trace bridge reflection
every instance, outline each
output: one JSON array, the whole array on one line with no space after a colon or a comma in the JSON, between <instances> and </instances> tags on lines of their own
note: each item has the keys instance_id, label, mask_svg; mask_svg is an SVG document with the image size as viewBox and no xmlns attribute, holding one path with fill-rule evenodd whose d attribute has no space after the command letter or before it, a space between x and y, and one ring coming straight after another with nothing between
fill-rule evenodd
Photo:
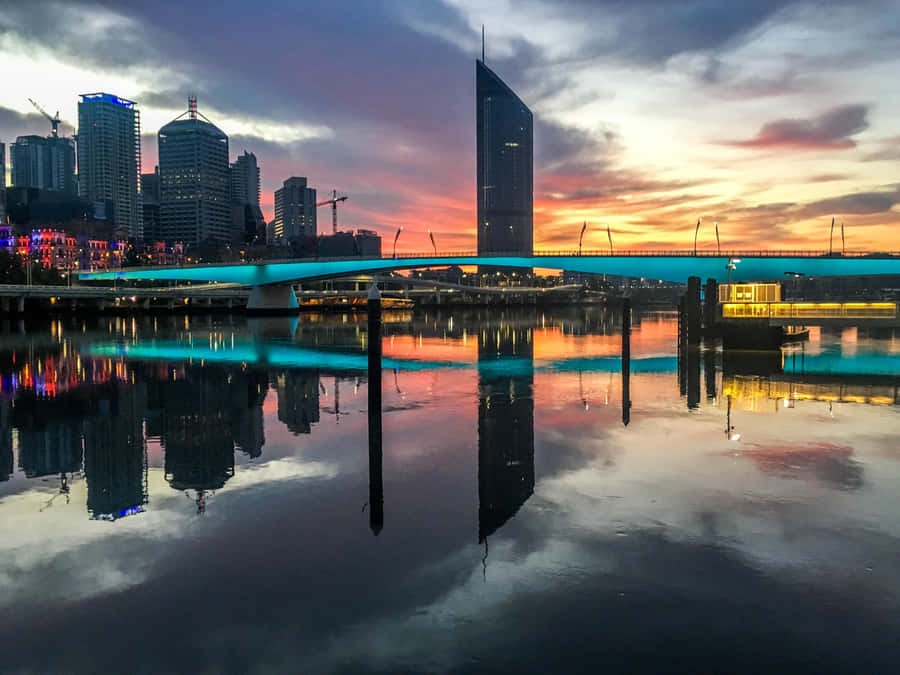
<instances>
[{"instance_id":1,"label":"bridge reflection","mask_svg":"<svg viewBox=\"0 0 900 675\"><path fill-rule=\"evenodd\" d=\"M268 413L293 435L310 435L321 422L324 397L346 377L362 381L372 372L365 349L371 335L361 326L340 324L318 333L307 326L301 333L293 320L285 340L275 324L255 324L251 331L229 329L193 330L186 322L172 340L138 339L140 327L123 342L69 341L58 330L50 341L23 336L24 343L7 343L0 355L0 481L7 481L18 467L23 478L55 484L47 505L69 499L72 480L86 480L88 514L107 521L139 513L148 505L148 443L161 449L163 474L171 490L187 493L201 514L210 506L210 496L226 487L243 462L264 456ZM684 395L690 408L701 405L700 387L705 381L707 404L727 399L736 410L770 410L808 400L896 406L900 379L900 355L859 350L851 357L833 352L726 352L691 348L677 357L639 349L631 358L631 342L622 331L621 317L546 316L536 312L514 318L475 316L470 324L457 315L434 314L417 318L418 335L453 335L448 340L461 349L445 358L423 359L411 354L382 357L382 367L415 373L426 369L475 373L477 405L478 540L484 542L505 525L529 499L535 490L535 378L544 374L618 373L622 374L622 422L631 421L631 379L641 375L683 372ZM370 525L375 533L385 526L380 408L370 417ZM535 349L536 337L545 325L554 325L562 335L608 335L600 354ZM385 324L384 344L401 331L401 327ZM476 342L463 350L467 334ZM635 417L640 414L641 400L635 400ZM624 357L608 353L621 347ZM264 411L268 395L276 400ZM309 344L317 334L323 344ZM293 342L300 333L305 343Z\"/></svg>"}]
</instances>

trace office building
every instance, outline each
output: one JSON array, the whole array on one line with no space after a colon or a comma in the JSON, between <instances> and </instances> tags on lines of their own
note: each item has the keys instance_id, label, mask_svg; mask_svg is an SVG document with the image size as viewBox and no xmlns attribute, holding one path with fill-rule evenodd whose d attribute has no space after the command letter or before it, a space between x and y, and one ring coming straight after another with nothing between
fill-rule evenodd
<instances>
[{"instance_id":1,"label":"office building","mask_svg":"<svg viewBox=\"0 0 900 675\"><path fill-rule=\"evenodd\" d=\"M11 180L13 186L63 192L73 196L77 193L75 175L75 162L76 156L75 143L72 138L30 135L19 136L10 148Z\"/></svg>"},{"instance_id":2,"label":"office building","mask_svg":"<svg viewBox=\"0 0 900 675\"><path fill-rule=\"evenodd\" d=\"M108 93L82 94L78 107L78 189L80 195L91 202L111 202L113 207L112 219L116 226L125 230L133 237L141 238L142 206L140 195L141 152L140 139L140 114L136 107L136 103Z\"/></svg>"},{"instance_id":3,"label":"office building","mask_svg":"<svg viewBox=\"0 0 900 675\"><path fill-rule=\"evenodd\" d=\"M226 244L231 242L231 222L228 138L225 134L197 111L196 100L191 97L187 111L158 131L160 189L160 226L162 238L168 242L182 242L187 245L197 245L203 243Z\"/></svg>"},{"instance_id":4,"label":"office building","mask_svg":"<svg viewBox=\"0 0 900 675\"><path fill-rule=\"evenodd\" d=\"M318 237L318 245L317 252L319 257L350 257L354 256L371 257L380 257L382 238L374 230L358 229L356 233L348 232L340 232L330 235L323 235Z\"/></svg>"},{"instance_id":5,"label":"office building","mask_svg":"<svg viewBox=\"0 0 900 675\"><path fill-rule=\"evenodd\" d=\"M284 181L283 186L275 191L275 214L273 235L275 239L289 240L293 238L315 237L317 233L316 208L316 190L308 187L306 177L292 177Z\"/></svg>"},{"instance_id":6,"label":"office building","mask_svg":"<svg viewBox=\"0 0 900 675\"><path fill-rule=\"evenodd\" d=\"M6 196L5 192L6 182L6 159L5 144L0 141L0 223L7 223L6 202Z\"/></svg>"},{"instance_id":7,"label":"office building","mask_svg":"<svg viewBox=\"0 0 900 675\"><path fill-rule=\"evenodd\" d=\"M477 216L478 220L477 245L479 255L508 253L531 256L533 249L533 120L531 111L511 89L480 60L476 60L477 185Z\"/></svg>"},{"instance_id":8,"label":"office building","mask_svg":"<svg viewBox=\"0 0 900 675\"><path fill-rule=\"evenodd\" d=\"M235 204L250 204L258 207L260 203L260 173L256 156L252 153L244 151L230 167L231 193L231 201Z\"/></svg>"},{"instance_id":9,"label":"office building","mask_svg":"<svg viewBox=\"0 0 900 675\"><path fill-rule=\"evenodd\" d=\"M154 242L162 239L162 234L160 228L160 191L159 168L158 165L153 173L145 173L141 175L142 221L143 238L149 242Z\"/></svg>"}]
</instances>

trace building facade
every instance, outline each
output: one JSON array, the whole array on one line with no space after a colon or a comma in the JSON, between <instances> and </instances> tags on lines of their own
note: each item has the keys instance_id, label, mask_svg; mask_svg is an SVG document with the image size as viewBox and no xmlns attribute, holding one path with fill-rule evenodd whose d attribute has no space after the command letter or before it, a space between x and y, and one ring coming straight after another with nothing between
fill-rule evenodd
<instances>
[{"instance_id":1,"label":"building facade","mask_svg":"<svg viewBox=\"0 0 900 675\"><path fill-rule=\"evenodd\" d=\"M252 153L244 151L230 167L231 189L231 202L237 204L248 204L259 207L260 202L260 172L256 156Z\"/></svg>"},{"instance_id":2,"label":"building facade","mask_svg":"<svg viewBox=\"0 0 900 675\"><path fill-rule=\"evenodd\" d=\"M273 233L275 239L288 240L299 237L316 237L317 231L316 208L316 190L307 186L307 177L292 177L284 181L283 186L275 191L275 203L274 207L275 215Z\"/></svg>"},{"instance_id":3,"label":"building facade","mask_svg":"<svg viewBox=\"0 0 900 675\"><path fill-rule=\"evenodd\" d=\"M480 60L476 60L477 192L477 246L479 255L506 253L531 256L533 249L533 113L502 80Z\"/></svg>"},{"instance_id":4,"label":"building facade","mask_svg":"<svg viewBox=\"0 0 900 675\"><path fill-rule=\"evenodd\" d=\"M6 203L6 196L5 192L6 182L6 157L5 144L0 141L0 224L7 222Z\"/></svg>"},{"instance_id":5,"label":"building facade","mask_svg":"<svg viewBox=\"0 0 900 675\"><path fill-rule=\"evenodd\" d=\"M135 102L107 93L82 94L78 107L78 189L81 196L92 202L112 201L113 207L113 219L117 227L127 230L130 236L138 238L142 237L142 205L140 193L141 154L140 139L140 115Z\"/></svg>"},{"instance_id":6,"label":"building facade","mask_svg":"<svg viewBox=\"0 0 900 675\"><path fill-rule=\"evenodd\" d=\"M162 235L160 227L160 193L159 168L158 165L153 173L145 173L141 175L142 221L143 240L152 242L162 239Z\"/></svg>"},{"instance_id":7,"label":"building facade","mask_svg":"<svg viewBox=\"0 0 900 675\"><path fill-rule=\"evenodd\" d=\"M11 145L10 152L12 185L16 187L36 188L44 190L57 191L73 196L77 194L75 174L76 153L74 139L62 137L18 136L16 142Z\"/></svg>"},{"instance_id":8,"label":"building facade","mask_svg":"<svg viewBox=\"0 0 900 675\"><path fill-rule=\"evenodd\" d=\"M189 246L203 243L226 244L231 242L230 180L228 138L222 131L197 112L195 99L191 99L188 111L160 129L158 135L160 190L160 231L162 239L168 242L182 242Z\"/></svg>"}]
</instances>

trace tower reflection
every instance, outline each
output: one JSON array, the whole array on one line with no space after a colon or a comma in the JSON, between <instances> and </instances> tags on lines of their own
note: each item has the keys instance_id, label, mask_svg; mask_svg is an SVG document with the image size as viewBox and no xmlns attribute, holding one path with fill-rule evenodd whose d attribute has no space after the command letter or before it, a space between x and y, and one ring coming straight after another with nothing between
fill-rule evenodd
<instances>
[{"instance_id":1,"label":"tower reflection","mask_svg":"<svg viewBox=\"0 0 900 675\"><path fill-rule=\"evenodd\" d=\"M516 327L506 323L483 329L479 340L478 353L479 378L478 449L479 543L483 542L507 522L532 495L535 481L534 458L533 343L532 327ZM514 362L504 363L504 357L517 356Z\"/></svg>"}]
</instances>

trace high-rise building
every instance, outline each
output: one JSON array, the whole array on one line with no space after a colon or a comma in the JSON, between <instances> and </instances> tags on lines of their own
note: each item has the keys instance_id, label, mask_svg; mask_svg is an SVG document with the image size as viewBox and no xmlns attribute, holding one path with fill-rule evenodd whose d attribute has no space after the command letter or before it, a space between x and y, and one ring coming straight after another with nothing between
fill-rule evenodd
<instances>
[{"instance_id":1,"label":"high-rise building","mask_svg":"<svg viewBox=\"0 0 900 675\"><path fill-rule=\"evenodd\" d=\"M231 201L236 204L250 204L259 207L260 199L260 173L256 156L252 153L244 151L230 167L231 189Z\"/></svg>"},{"instance_id":2,"label":"high-rise building","mask_svg":"<svg viewBox=\"0 0 900 675\"><path fill-rule=\"evenodd\" d=\"M316 237L317 231L316 208L316 189L307 187L307 177L292 177L284 181L283 186L275 191L275 203L274 208L275 214L273 235L275 239L284 239L288 240L297 237Z\"/></svg>"},{"instance_id":3,"label":"high-rise building","mask_svg":"<svg viewBox=\"0 0 900 675\"><path fill-rule=\"evenodd\" d=\"M533 251L533 119L531 111L503 81L480 60L476 60L477 185L477 246L479 255L503 253L531 255Z\"/></svg>"},{"instance_id":4,"label":"high-rise building","mask_svg":"<svg viewBox=\"0 0 900 675\"><path fill-rule=\"evenodd\" d=\"M136 103L108 93L82 94L78 107L78 182L79 194L92 202L112 201L114 210L113 219L117 227L125 228L133 237L141 238L142 208L140 193L141 151L140 142L140 114L136 107Z\"/></svg>"},{"instance_id":5,"label":"high-rise building","mask_svg":"<svg viewBox=\"0 0 900 675\"><path fill-rule=\"evenodd\" d=\"M163 239L160 228L160 192L159 167L157 166L154 172L141 174L142 223L143 238L147 241L155 241Z\"/></svg>"},{"instance_id":6,"label":"high-rise building","mask_svg":"<svg viewBox=\"0 0 900 675\"><path fill-rule=\"evenodd\" d=\"M238 244L249 244L265 241L265 222L259 205L260 201L260 172L255 154L244 151L230 167L231 195L231 220L232 242Z\"/></svg>"},{"instance_id":7,"label":"high-rise building","mask_svg":"<svg viewBox=\"0 0 900 675\"><path fill-rule=\"evenodd\" d=\"M75 166L75 144L73 139L62 137L18 136L16 142L11 145L10 152L12 185L16 187L33 188L61 192L71 195L76 195Z\"/></svg>"},{"instance_id":8,"label":"high-rise building","mask_svg":"<svg viewBox=\"0 0 900 675\"><path fill-rule=\"evenodd\" d=\"M188 245L195 245L203 243L226 244L231 242L231 222L228 137L206 118L197 112L196 99L190 98L188 111L160 129L158 135L160 186L160 226L162 238L170 242L178 241Z\"/></svg>"},{"instance_id":9,"label":"high-rise building","mask_svg":"<svg viewBox=\"0 0 900 675\"><path fill-rule=\"evenodd\" d=\"M7 222L6 203L6 196L5 192L6 182L6 161L5 144L0 141L0 224Z\"/></svg>"}]
</instances>

